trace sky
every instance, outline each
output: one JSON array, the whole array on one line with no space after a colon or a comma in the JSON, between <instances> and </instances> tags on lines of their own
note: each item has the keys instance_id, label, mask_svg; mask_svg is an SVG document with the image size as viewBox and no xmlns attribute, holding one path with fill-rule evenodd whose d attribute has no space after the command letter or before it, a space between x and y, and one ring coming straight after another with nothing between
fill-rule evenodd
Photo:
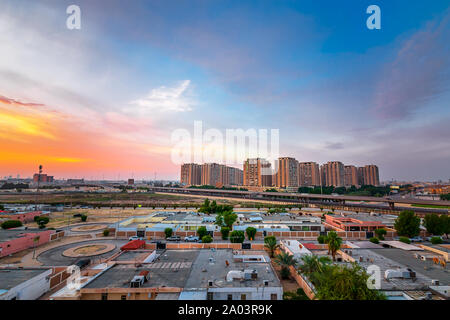
<instances>
[{"instance_id":1,"label":"sky","mask_svg":"<svg viewBox=\"0 0 450 320\"><path fill-rule=\"evenodd\" d=\"M216 129L224 133L228 129L279 129L279 155L294 157L298 160L322 163L336 160L355 165L375 164L379 166L381 180L448 180L450 175L450 6L448 0L418 1L383 0L309 1L172 1L2 0L0 4L0 176L31 176L42 163L45 172L58 178L114 179L122 178L179 179L180 166L171 159L174 146L172 135L176 129L194 130L194 121L201 121L204 129ZM66 8L74 3L81 9L81 29L68 30ZM366 25L368 5L379 5L381 12L381 29L369 30Z\"/></svg>"}]
</instances>

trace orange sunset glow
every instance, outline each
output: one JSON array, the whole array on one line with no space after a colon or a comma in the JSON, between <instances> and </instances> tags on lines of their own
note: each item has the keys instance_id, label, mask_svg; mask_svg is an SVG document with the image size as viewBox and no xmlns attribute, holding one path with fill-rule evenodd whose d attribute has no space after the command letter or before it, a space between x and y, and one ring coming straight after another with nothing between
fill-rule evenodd
<instances>
[{"instance_id":1,"label":"orange sunset glow","mask_svg":"<svg viewBox=\"0 0 450 320\"><path fill-rule=\"evenodd\" d=\"M43 164L46 170L59 177L116 178L121 174L125 175L138 174L149 177L154 175L155 167L172 169L165 159L169 149L120 139L104 130L83 127L76 118L52 110L45 106L27 106L17 103L0 101L0 166L4 172L16 173L25 176L30 176L35 172L38 165ZM135 172L130 172L130 166Z\"/></svg>"}]
</instances>

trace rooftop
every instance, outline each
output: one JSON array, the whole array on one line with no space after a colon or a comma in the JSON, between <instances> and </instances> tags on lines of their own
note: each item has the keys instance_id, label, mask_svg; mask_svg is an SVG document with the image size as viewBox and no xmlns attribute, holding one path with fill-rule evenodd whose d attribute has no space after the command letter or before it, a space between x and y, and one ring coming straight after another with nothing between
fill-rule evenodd
<instances>
[{"instance_id":1,"label":"rooftop","mask_svg":"<svg viewBox=\"0 0 450 320\"><path fill-rule=\"evenodd\" d=\"M20 268L0 268L0 290L9 290L24 282L37 276L43 273L48 271L48 269L34 268L18 269Z\"/></svg>"},{"instance_id":2,"label":"rooftop","mask_svg":"<svg viewBox=\"0 0 450 320\"><path fill-rule=\"evenodd\" d=\"M135 264L115 265L100 274L94 279L82 288L126 288L130 287L130 281L142 271L146 270L150 272L150 279L142 285L144 288L155 287L174 287L183 288L188 277L191 271L191 267L198 254L199 250L166 250L152 263L146 264L136 267Z\"/></svg>"},{"instance_id":3,"label":"rooftop","mask_svg":"<svg viewBox=\"0 0 450 320\"><path fill-rule=\"evenodd\" d=\"M221 250L201 250L193 265L191 274L186 284L186 288L208 288L208 281L213 281L213 287L219 288L222 287L264 287L264 280L269 281L268 287L281 286L280 282L272 268L270 262L249 262L235 261L234 257L233 250L229 249ZM234 270L239 271L243 271L248 269L257 271L257 278L253 280L234 280L228 283L226 279L228 272ZM271 261L268 258L263 261ZM227 267L226 260L229 264Z\"/></svg>"}]
</instances>

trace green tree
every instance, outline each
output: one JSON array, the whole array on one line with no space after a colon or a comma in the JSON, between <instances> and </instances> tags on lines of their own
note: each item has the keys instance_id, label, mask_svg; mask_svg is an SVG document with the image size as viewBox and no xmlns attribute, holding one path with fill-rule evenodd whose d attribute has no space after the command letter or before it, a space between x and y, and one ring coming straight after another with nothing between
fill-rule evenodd
<instances>
[{"instance_id":1,"label":"green tree","mask_svg":"<svg viewBox=\"0 0 450 320\"><path fill-rule=\"evenodd\" d=\"M317 237L317 241L320 243L318 244L324 244L326 240L326 236L322 235L320 235Z\"/></svg>"},{"instance_id":2,"label":"green tree","mask_svg":"<svg viewBox=\"0 0 450 320\"><path fill-rule=\"evenodd\" d=\"M220 231L222 236L223 241L224 240L227 240L230 232L230 228L224 226L223 228L222 226Z\"/></svg>"},{"instance_id":3,"label":"green tree","mask_svg":"<svg viewBox=\"0 0 450 320\"><path fill-rule=\"evenodd\" d=\"M279 247L279 246L275 237L276 236L266 236L264 239L264 245L269 251L271 259L272 258L274 257L274 253Z\"/></svg>"},{"instance_id":4,"label":"green tree","mask_svg":"<svg viewBox=\"0 0 450 320\"><path fill-rule=\"evenodd\" d=\"M8 229L20 227L22 226L22 222L18 220L7 220L1 224L2 229Z\"/></svg>"},{"instance_id":5,"label":"green tree","mask_svg":"<svg viewBox=\"0 0 450 320\"><path fill-rule=\"evenodd\" d=\"M284 292L283 295L283 300L310 300L308 296L307 296L302 288L298 288L297 291L291 292Z\"/></svg>"},{"instance_id":6,"label":"green tree","mask_svg":"<svg viewBox=\"0 0 450 320\"><path fill-rule=\"evenodd\" d=\"M249 227L246 229L246 233L249 240L254 240L257 230L257 229L253 227Z\"/></svg>"},{"instance_id":7,"label":"green tree","mask_svg":"<svg viewBox=\"0 0 450 320\"><path fill-rule=\"evenodd\" d=\"M168 238L172 236L173 232L172 228L165 228L164 233L165 233L165 237Z\"/></svg>"},{"instance_id":8,"label":"green tree","mask_svg":"<svg viewBox=\"0 0 450 320\"><path fill-rule=\"evenodd\" d=\"M317 273L322 273L327 265L331 263L331 259L330 258L326 256L322 256L320 257L316 255L303 255L301 258L301 264L299 267L299 272L305 275L309 278L314 278L313 275Z\"/></svg>"},{"instance_id":9,"label":"green tree","mask_svg":"<svg viewBox=\"0 0 450 320\"><path fill-rule=\"evenodd\" d=\"M4 210L5 209L4 205L0 204L0 210Z\"/></svg>"},{"instance_id":10,"label":"green tree","mask_svg":"<svg viewBox=\"0 0 450 320\"><path fill-rule=\"evenodd\" d=\"M105 229L103 232L103 236L106 237L108 237L110 233L110 230L109 229Z\"/></svg>"},{"instance_id":11,"label":"green tree","mask_svg":"<svg viewBox=\"0 0 450 320\"><path fill-rule=\"evenodd\" d=\"M416 216L414 212L409 210L405 210L400 213L398 217L395 221L394 228L396 229L399 236L413 237L418 235L420 231L420 218Z\"/></svg>"},{"instance_id":12,"label":"green tree","mask_svg":"<svg viewBox=\"0 0 450 320\"><path fill-rule=\"evenodd\" d=\"M210 235L206 235L201 238L203 244L204 243L211 243L213 240L211 236Z\"/></svg>"},{"instance_id":13,"label":"green tree","mask_svg":"<svg viewBox=\"0 0 450 320\"><path fill-rule=\"evenodd\" d=\"M342 242L342 238L338 237L337 233L334 231L330 231L327 236L326 241L327 245L328 243L328 248L332 256L334 262L337 259L335 258L337 251L341 248Z\"/></svg>"},{"instance_id":14,"label":"green tree","mask_svg":"<svg viewBox=\"0 0 450 320\"><path fill-rule=\"evenodd\" d=\"M225 225L231 229L234 223L237 219L237 215L233 213L227 212L229 213L224 214L223 220Z\"/></svg>"},{"instance_id":15,"label":"green tree","mask_svg":"<svg viewBox=\"0 0 450 320\"><path fill-rule=\"evenodd\" d=\"M375 232L376 235L379 240L384 240L384 236L388 233L387 232L385 229L381 228L380 229L376 229Z\"/></svg>"},{"instance_id":16,"label":"green tree","mask_svg":"<svg viewBox=\"0 0 450 320\"><path fill-rule=\"evenodd\" d=\"M404 242L402 243L410 244L411 242L409 238L404 236L400 236L399 239L399 241Z\"/></svg>"},{"instance_id":17,"label":"green tree","mask_svg":"<svg viewBox=\"0 0 450 320\"><path fill-rule=\"evenodd\" d=\"M34 217L36 218L35 221L37 223L38 227L42 229L46 227L45 226L49 223L50 219L48 217L44 216L37 216L39 217Z\"/></svg>"},{"instance_id":18,"label":"green tree","mask_svg":"<svg viewBox=\"0 0 450 320\"><path fill-rule=\"evenodd\" d=\"M208 234L206 227L207 226L201 226L197 229L197 233L200 239L201 239Z\"/></svg>"},{"instance_id":19,"label":"green tree","mask_svg":"<svg viewBox=\"0 0 450 320\"><path fill-rule=\"evenodd\" d=\"M87 218L87 215L81 215L81 220L82 222L86 222Z\"/></svg>"},{"instance_id":20,"label":"green tree","mask_svg":"<svg viewBox=\"0 0 450 320\"><path fill-rule=\"evenodd\" d=\"M443 240L439 237L432 237L431 240L430 240L432 244L442 244L443 242Z\"/></svg>"},{"instance_id":21,"label":"green tree","mask_svg":"<svg viewBox=\"0 0 450 320\"><path fill-rule=\"evenodd\" d=\"M440 217L441 224L442 226L442 230L443 234L445 234L447 238L450 233L450 216L442 214Z\"/></svg>"},{"instance_id":22,"label":"green tree","mask_svg":"<svg viewBox=\"0 0 450 320\"><path fill-rule=\"evenodd\" d=\"M369 288L367 284L369 276L365 270L355 262L350 267L339 265L329 265L325 267L323 272L317 274L314 280L314 284L316 289L316 298L319 300L385 300L386 296L380 292Z\"/></svg>"},{"instance_id":23,"label":"green tree","mask_svg":"<svg viewBox=\"0 0 450 320\"><path fill-rule=\"evenodd\" d=\"M443 226L441 222L441 220L437 214L433 213L434 214L429 214L425 216L424 221L424 225L428 232L433 235L442 235L444 230L443 231Z\"/></svg>"},{"instance_id":24,"label":"green tree","mask_svg":"<svg viewBox=\"0 0 450 320\"><path fill-rule=\"evenodd\" d=\"M275 256L274 260L273 260L275 264L279 265L281 268L281 275L283 279L288 279L290 275L290 266L295 266L297 262L294 258L294 256L289 254L285 252L281 252L281 253Z\"/></svg>"},{"instance_id":25,"label":"green tree","mask_svg":"<svg viewBox=\"0 0 450 320\"><path fill-rule=\"evenodd\" d=\"M243 231L237 230L233 230L235 231L232 231L229 238L231 243L243 243L245 239L245 235Z\"/></svg>"},{"instance_id":26,"label":"green tree","mask_svg":"<svg viewBox=\"0 0 450 320\"><path fill-rule=\"evenodd\" d=\"M375 237L373 237L369 239L369 241L375 244L379 244L379 239Z\"/></svg>"}]
</instances>

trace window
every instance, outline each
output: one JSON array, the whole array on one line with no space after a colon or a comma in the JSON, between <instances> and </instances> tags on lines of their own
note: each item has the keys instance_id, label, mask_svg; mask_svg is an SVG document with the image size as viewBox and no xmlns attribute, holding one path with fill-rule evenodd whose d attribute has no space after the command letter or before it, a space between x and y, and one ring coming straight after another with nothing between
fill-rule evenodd
<instances>
[{"instance_id":1,"label":"window","mask_svg":"<svg viewBox=\"0 0 450 320\"><path fill-rule=\"evenodd\" d=\"M213 300L213 292L208 292L207 295L207 300Z\"/></svg>"},{"instance_id":2,"label":"window","mask_svg":"<svg viewBox=\"0 0 450 320\"><path fill-rule=\"evenodd\" d=\"M241 300L246 300L246 294L241 294Z\"/></svg>"},{"instance_id":3,"label":"window","mask_svg":"<svg viewBox=\"0 0 450 320\"><path fill-rule=\"evenodd\" d=\"M126 295L121 295L121 300L126 300Z\"/></svg>"},{"instance_id":4,"label":"window","mask_svg":"<svg viewBox=\"0 0 450 320\"><path fill-rule=\"evenodd\" d=\"M106 293L102 293L101 298L101 300L108 300L108 294Z\"/></svg>"},{"instance_id":5,"label":"window","mask_svg":"<svg viewBox=\"0 0 450 320\"><path fill-rule=\"evenodd\" d=\"M227 296L227 300L234 300L232 298L232 294L228 294Z\"/></svg>"},{"instance_id":6,"label":"window","mask_svg":"<svg viewBox=\"0 0 450 320\"><path fill-rule=\"evenodd\" d=\"M271 294L271 300L277 300L277 294Z\"/></svg>"}]
</instances>

